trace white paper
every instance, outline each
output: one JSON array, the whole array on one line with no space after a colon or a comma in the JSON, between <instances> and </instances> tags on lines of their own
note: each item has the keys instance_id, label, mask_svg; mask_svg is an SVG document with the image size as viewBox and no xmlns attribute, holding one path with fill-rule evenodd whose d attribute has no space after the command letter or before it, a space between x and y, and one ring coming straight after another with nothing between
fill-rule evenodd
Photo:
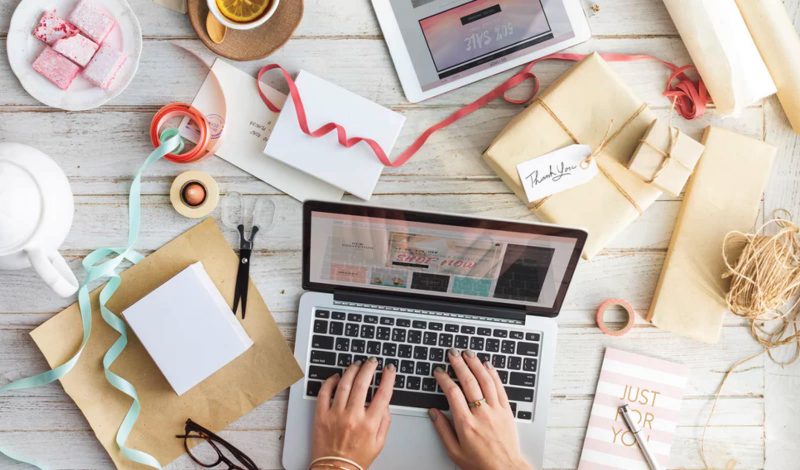
<instances>
[{"instance_id":1,"label":"white paper","mask_svg":"<svg viewBox=\"0 0 800 470\"><path fill-rule=\"evenodd\" d=\"M723 115L737 115L745 108L776 92L776 87L742 17L739 9L734 0L663 0L688 51L712 98L719 113Z\"/></svg>"},{"instance_id":2,"label":"white paper","mask_svg":"<svg viewBox=\"0 0 800 470\"><path fill-rule=\"evenodd\" d=\"M253 343L204 269L202 263L198 262L185 269L123 312L124 318L177 394L181 395L226 365L247 350Z\"/></svg>"},{"instance_id":3,"label":"white paper","mask_svg":"<svg viewBox=\"0 0 800 470\"><path fill-rule=\"evenodd\" d=\"M348 149L338 143L336 131L319 138L308 137L300 128L293 103L288 99L282 110L277 123L264 151L267 155L315 176L364 200L370 199L384 167L366 143L360 143ZM306 71L301 71L295 80L307 114L309 126L312 131L329 122L335 122L346 128L348 137L368 137L378 142L388 155L394 146L405 120L404 116L357 95Z\"/></svg>"},{"instance_id":4,"label":"white paper","mask_svg":"<svg viewBox=\"0 0 800 470\"><path fill-rule=\"evenodd\" d=\"M272 131L277 115L269 110L258 95L257 82L253 77L241 71L223 60L217 59L212 68L225 92L227 103L227 115L222 143L217 150L216 155L300 201L311 200L341 200L343 191L327 183L263 154L263 148ZM219 92L211 76L209 74L197 95L192 105L206 115L213 123L213 117L221 114ZM286 96L266 85L262 84L262 88L269 99L279 106L283 104ZM181 135L192 141L192 132L185 121L181 127Z\"/></svg>"},{"instance_id":5,"label":"white paper","mask_svg":"<svg viewBox=\"0 0 800 470\"><path fill-rule=\"evenodd\" d=\"M587 165L586 160L592 153L591 147L587 145L571 145L523 162L516 166L529 203L587 182L598 174L596 161L592 158Z\"/></svg>"}]
</instances>

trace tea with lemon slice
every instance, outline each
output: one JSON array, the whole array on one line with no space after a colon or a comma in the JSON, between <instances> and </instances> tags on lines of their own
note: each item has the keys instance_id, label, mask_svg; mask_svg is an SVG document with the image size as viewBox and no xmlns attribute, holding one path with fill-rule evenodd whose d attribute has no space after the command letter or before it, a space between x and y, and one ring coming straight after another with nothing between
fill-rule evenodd
<instances>
[{"instance_id":1,"label":"tea with lemon slice","mask_svg":"<svg viewBox=\"0 0 800 470\"><path fill-rule=\"evenodd\" d=\"M268 9L272 0L216 0L217 6L222 14L230 20L239 23L249 23L256 20L263 15Z\"/></svg>"}]
</instances>

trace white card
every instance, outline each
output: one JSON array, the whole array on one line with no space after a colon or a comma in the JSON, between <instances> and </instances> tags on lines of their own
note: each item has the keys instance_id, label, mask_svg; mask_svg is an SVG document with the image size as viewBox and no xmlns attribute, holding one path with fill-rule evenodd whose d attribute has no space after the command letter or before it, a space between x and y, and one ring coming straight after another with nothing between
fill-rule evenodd
<instances>
[{"instance_id":1,"label":"white card","mask_svg":"<svg viewBox=\"0 0 800 470\"><path fill-rule=\"evenodd\" d=\"M267 155L319 178L364 200L370 199L384 167L366 143L362 142L350 148L340 145L335 131L317 139L302 133L292 100L287 100L264 150ZM310 127L312 131L329 122L335 122L345 127L348 137L368 137L377 141L386 153L390 154L405 121L404 116L303 70L297 76L295 81L301 96Z\"/></svg>"},{"instance_id":2,"label":"white card","mask_svg":"<svg viewBox=\"0 0 800 470\"><path fill-rule=\"evenodd\" d=\"M256 80L251 76L222 60L217 59L212 68L224 90L227 103L227 114L222 142L216 151L216 155L300 201L311 199L318 200L341 200L344 192L334 186L263 154L263 149L271 133L278 115L270 111L258 95ZM212 121L214 116L220 117L221 105L218 89L209 74L192 104ZM262 83L262 88L269 99L281 106L287 96ZM185 120L180 129L181 135L192 141L195 133Z\"/></svg>"},{"instance_id":3,"label":"white card","mask_svg":"<svg viewBox=\"0 0 800 470\"><path fill-rule=\"evenodd\" d=\"M516 166L529 203L587 182L597 175L598 171L596 161L592 158L587 164L586 159L593 153L590 145L575 145L568 146L523 162Z\"/></svg>"}]
</instances>

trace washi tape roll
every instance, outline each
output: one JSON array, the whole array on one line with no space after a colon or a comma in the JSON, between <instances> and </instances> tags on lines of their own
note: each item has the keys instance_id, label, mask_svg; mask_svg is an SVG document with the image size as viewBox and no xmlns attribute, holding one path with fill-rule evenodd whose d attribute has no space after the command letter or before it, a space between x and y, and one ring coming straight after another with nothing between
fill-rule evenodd
<instances>
[{"instance_id":1,"label":"washi tape roll","mask_svg":"<svg viewBox=\"0 0 800 470\"><path fill-rule=\"evenodd\" d=\"M596 323L599 329L605 334L611 336L622 336L629 332L635 323L635 312L631 304L625 300L621 299L609 299L602 303L598 309L596 315ZM614 306L621 306L626 312L628 317L626 325L620 329L610 329L606 324L604 318L606 310Z\"/></svg>"},{"instance_id":2,"label":"washi tape roll","mask_svg":"<svg viewBox=\"0 0 800 470\"><path fill-rule=\"evenodd\" d=\"M216 181L207 173L200 171L187 171L177 176L172 184L170 192L170 199L173 206L178 213L184 217L196 219L208 216L219 204L220 196L219 187Z\"/></svg>"}]
</instances>

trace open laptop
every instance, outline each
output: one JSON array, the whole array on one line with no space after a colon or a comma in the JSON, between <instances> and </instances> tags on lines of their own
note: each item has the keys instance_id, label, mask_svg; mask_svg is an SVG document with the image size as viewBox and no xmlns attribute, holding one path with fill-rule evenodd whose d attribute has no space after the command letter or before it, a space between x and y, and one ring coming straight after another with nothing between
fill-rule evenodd
<instances>
[{"instance_id":1,"label":"open laptop","mask_svg":"<svg viewBox=\"0 0 800 470\"><path fill-rule=\"evenodd\" d=\"M351 363L376 355L382 367L392 361L398 369L391 409L393 419L386 446L373 467L377 469L454 469L427 415L428 408L448 409L447 401L431 375L437 365L451 373L445 353L450 347L475 350L483 360L490 360L501 375L514 410L524 454L536 468L541 468L558 329L555 321L565 297L587 236L584 231L556 226L327 202L308 201L304 204L303 229L303 287L308 291L301 297L294 355L305 371L305 378L291 386L283 459L284 466L290 470L308 469L316 397L323 381ZM372 385L380 383L380 369Z\"/></svg>"}]
</instances>

